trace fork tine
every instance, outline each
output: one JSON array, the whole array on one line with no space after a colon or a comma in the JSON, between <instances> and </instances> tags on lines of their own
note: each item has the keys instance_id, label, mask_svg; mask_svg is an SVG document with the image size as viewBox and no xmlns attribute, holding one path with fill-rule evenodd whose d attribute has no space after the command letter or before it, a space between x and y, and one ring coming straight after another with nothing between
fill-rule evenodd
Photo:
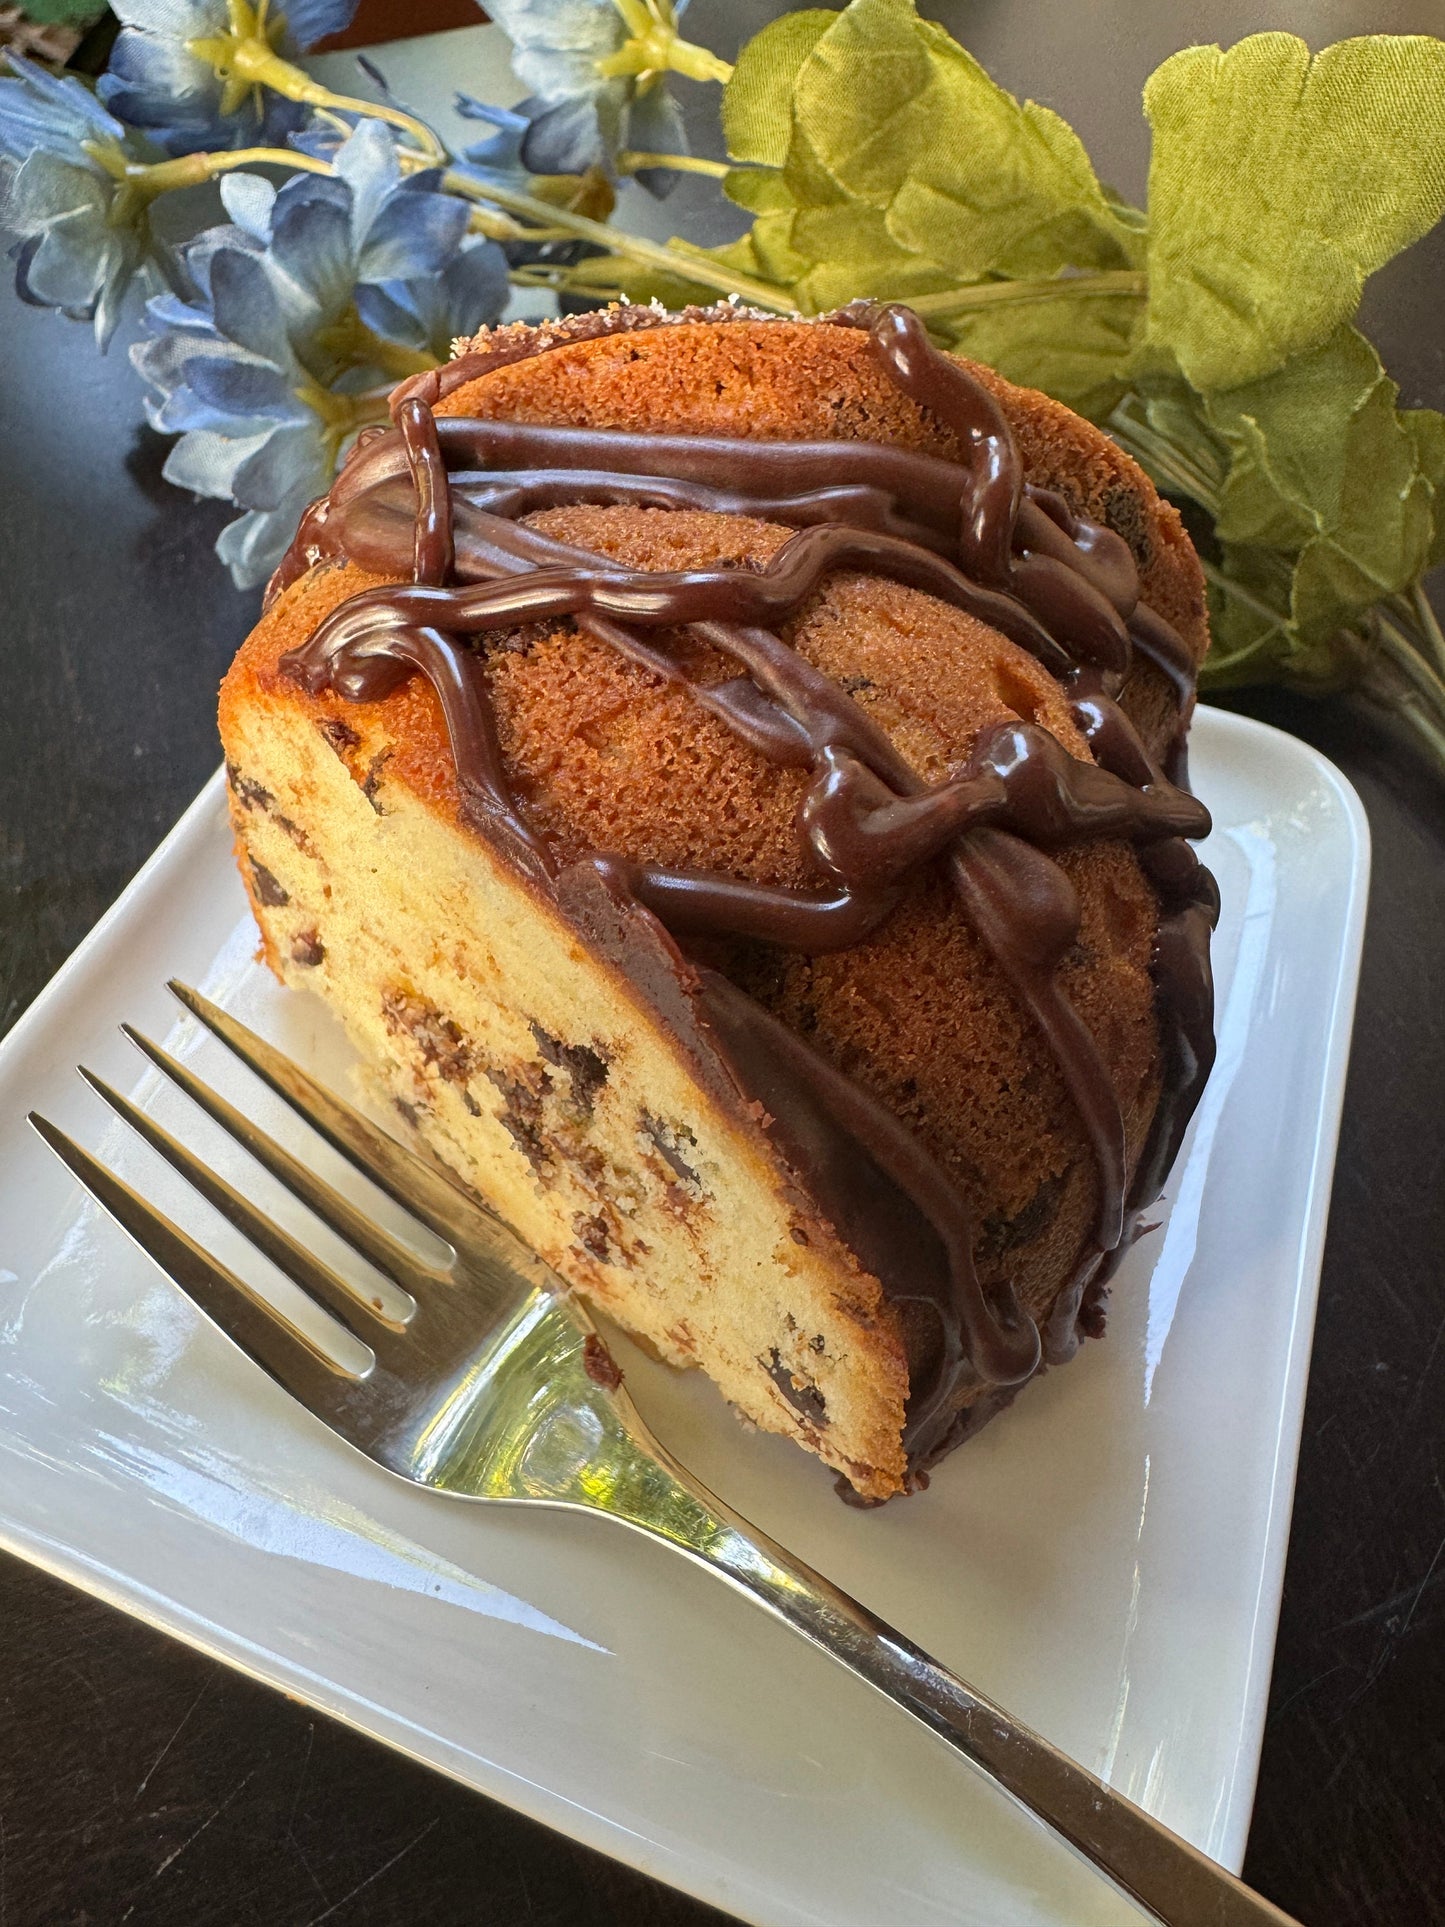
<instances>
[{"instance_id":1,"label":"fork tine","mask_svg":"<svg viewBox=\"0 0 1445 1927\"><path fill-rule=\"evenodd\" d=\"M201 1160L168 1131L84 1065L79 1074L106 1103L213 1206L289 1278L320 1303L363 1343L374 1343L377 1325L394 1332L406 1329L377 1302L362 1300L341 1278Z\"/></svg>"},{"instance_id":2,"label":"fork tine","mask_svg":"<svg viewBox=\"0 0 1445 1927\"><path fill-rule=\"evenodd\" d=\"M175 979L167 985L183 1006L221 1040L334 1147L398 1203L445 1240L466 1240L476 1235L478 1216L491 1221L495 1216L406 1147L361 1116L275 1048L196 991Z\"/></svg>"},{"instance_id":3,"label":"fork tine","mask_svg":"<svg viewBox=\"0 0 1445 1927\"><path fill-rule=\"evenodd\" d=\"M193 1239L46 1118L32 1112L27 1120L56 1155L137 1244L226 1336L315 1414L327 1419L341 1394L358 1381L333 1362L281 1312L266 1304L247 1284L205 1252Z\"/></svg>"},{"instance_id":4,"label":"fork tine","mask_svg":"<svg viewBox=\"0 0 1445 1927\"><path fill-rule=\"evenodd\" d=\"M348 1243L398 1283L408 1286L436 1278L440 1274L297 1159L191 1071L188 1067L125 1022L121 1031L167 1078L177 1085L293 1194ZM136 1127L145 1135L149 1121Z\"/></svg>"}]
</instances>

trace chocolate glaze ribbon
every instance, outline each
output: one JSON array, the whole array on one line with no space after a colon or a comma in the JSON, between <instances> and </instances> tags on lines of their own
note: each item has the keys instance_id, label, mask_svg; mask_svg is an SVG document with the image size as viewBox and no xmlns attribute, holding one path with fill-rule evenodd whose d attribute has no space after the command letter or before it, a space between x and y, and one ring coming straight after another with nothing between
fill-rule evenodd
<instances>
[{"instance_id":1,"label":"chocolate glaze ribbon","mask_svg":"<svg viewBox=\"0 0 1445 1927\"><path fill-rule=\"evenodd\" d=\"M433 415L431 403L469 377L467 359L399 391L395 431L368 431L325 499L308 510L272 594L327 555L410 581L367 590L338 606L285 665L308 689L373 701L418 670L437 688L455 759L464 814L539 883L551 886L557 861L509 785L486 686L485 654L461 640L535 621L568 621L691 695L769 762L811 771L797 826L818 890L778 887L698 869L671 869L602 850L587 856L609 888L680 936L736 935L814 954L866 942L922 869L941 865L973 927L1052 1050L1093 1152L1098 1187L1094 1237L1049 1324L1051 1355L1065 1355L1086 1289L1127 1241L1130 1216L1158 1193L1208 1073L1213 1049L1208 940L1218 909L1212 881L1182 839L1207 833L1208 812L1156 766L1115 700L1136 654L1159 669L1179 695L1181 737L1193 694L1193 657L1171 627L1141 603L1134 559L1121 537L1075 514L1057 492L1026 483L1014 438L997 400L966 369L934 349L911 310L858 303L830 321L867 330L872 354L898 388L953 436L958 460L871 444L649 434ZM747 1094L763 1102L781 1150L814 1181L815 1196L894 1301L927 1304L938 1328L933 1369L911 1388L904 1440L915 1470L946 1451L969 1395L1022 1383L1040 1364L1041 1335L1012 1294L983 1291L968 1211L940 1165L890 1111L715 971L703 971L698 995L712 1033ZM1027 649L1062 682L1095 762L1077 760L1045 729L1022 719L984 731L962 772L929 786L861 707L777 633L830 573L847 568L885 575L959 608ZM1154 966L1165 1084L1131 1187L1122 1108L1094 1039L1062 989L1058 966L1078 937L1080 904L1052 851L1110 837L1131 840L1162 904ZM759 570L645 571L557 540L517 519L540 508L582 502L744 514L797 530ZM686 668L678 634L733 661L737 674L708 684ZM860 1221L856 1198L867 1196L875 1224Z\"/></svg>"}]
</instances>

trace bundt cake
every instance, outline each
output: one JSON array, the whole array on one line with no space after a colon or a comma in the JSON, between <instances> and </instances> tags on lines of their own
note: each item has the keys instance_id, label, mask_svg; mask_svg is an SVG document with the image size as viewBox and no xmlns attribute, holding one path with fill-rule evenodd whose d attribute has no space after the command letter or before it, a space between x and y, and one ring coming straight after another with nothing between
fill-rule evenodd
<instances>
[{"instance_id":1,"label":"bundt cake","mask_svg":"<svg viewBox=\"0 0 1445 1927\"><path fill-rule=\"evenodd\" d=\"M1176 514L1106 436L1056 403L935 350L910 310L864 304L809 322L723 305L676 315L630 307L487 332L393 396L393 428L367 430L303 525L223 686L220 714L239 860L272 969L331 1004L402 1118L578 1291L670 1362L702 1367L746 1418L792 1437L841 1473L844 1495L877 1501L926 1482L927 1467L1103 1322L1104 1281L1169 1169L1210 1062L1212 884L1187 845L1209 822L1184 785L1182 743L1207 637L1201 571Z\"/></svg>"}]
</instances>

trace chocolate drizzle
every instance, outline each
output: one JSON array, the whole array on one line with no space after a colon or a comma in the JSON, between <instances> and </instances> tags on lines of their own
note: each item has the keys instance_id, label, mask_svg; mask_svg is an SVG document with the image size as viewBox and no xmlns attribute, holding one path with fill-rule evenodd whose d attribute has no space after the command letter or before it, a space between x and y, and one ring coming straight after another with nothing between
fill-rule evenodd
<instances>
[{"instance_id":1,"label":"chocolate drizzle","mask_svg":"<svg viewBox=\"0 0 1445 1927\"><path fill-rule=\"evenodd\" d=\"M454 566L454 529L449 480L432 410L419 401L406 400L398 407L396 419L416 495L413 578L417 584L444 586Z\"/></svg>"},{"instance_id":2,"label":"chocolate drizzle","mask_svg":"<svg viewBox=\"0 0 1445 1927\"><path fill-rule=\"evenodd\" d=\"M595 851L585 858L610 897L656 916L677 939L727 933L813 953L852 946L881 924L924 866L942 866L971 924L1052 1050L1093 1152L1098 1200L1092 1241L1049 1324L1050 1353L1062 1356L1086 1290L1166 1176L1213 1058L1208 939L1218 909L1212 881L1182 839L1207 832L1208 812L1154 763L1115 699L1137 654L1163 673L1178 695L1181 737L1193 696L1193 660L1181 638L1141 603L1134 559L1121 537L1074 514L1057 492L1027 484L1009 423L989 390L933 346L909 309L858 304L830 320L867 331L873 356L898 388L954 437L957 461L873 444L644 434L432 415L432 403L470 377L465 360L398 393L395 429L360 441L326 500L307 512L272 594L328 554L409 581L365 591L337 607L285 666L307 689L376 701L418 670L435 686L453 747L463 812L543 888L558 888L558 858L513 797L497 738L482 653L459 639L564 618L692 696L769 762L811 772L797 824L818 889L787 888ZM985 1293L974 1265L975 1231L960 1192L910 1130L717 971L700 967L694 1000L720 1053L837 1230L895 1301L925 1306L937 1329L933 1369L911 1389L904 1443L916 1470L946 1450L963 1397L1022 1383L1041 1363L1041 1334L1011 1292ZM1078 761L1048 731L1022 718L984 731L961 772L930 786L851 697L775 633L829 574L845 567L887 576L964 610L1028 650L1061 681L1095 762ZM1052 851L1100 838L1131 840L1162 904L1154 967L1165 1067L1164 1088L1131 1184L1122 1108L1096 1043L1060 985L1059 965L1079 935L1080 903ZM516 519L539 508L580 502L744 513L796 530L761 569L641 570L557 540ZM690 675L678 634L732 661L738 673L708 685Z\"/></svg>"}]
</instances>

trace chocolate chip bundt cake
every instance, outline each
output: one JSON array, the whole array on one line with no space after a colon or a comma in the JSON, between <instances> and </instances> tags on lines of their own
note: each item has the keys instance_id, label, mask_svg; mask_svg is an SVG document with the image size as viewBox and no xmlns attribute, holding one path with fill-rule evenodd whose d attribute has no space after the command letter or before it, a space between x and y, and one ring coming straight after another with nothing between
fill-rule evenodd
<instances>
[{"instance_id":1,"label":"chocolate chip bundt cake","mask_svg":"<svg viewBox=\"0 0 1445 1927\"><path fill-rule=\"evenodd\" d=\"M1187 845L1208 818L1183 785L1182 743L1206 636L1201 570L1174 512L1107 437L1052 401L936 351L908 309L860 305L820 320L628 308L491 332L393 397L394 428L368 430L303 526L221 694L239 860L273 970L332 1005L407 1123L581 1293L673 1363L702 1366L743 1415L812 1449L866 1501L898 1494L1037 1372L1101 1329L1105 1279L1172 1161L1212 1057L1208 948L1214 888Z\"/></svg>"}]
</instances>

